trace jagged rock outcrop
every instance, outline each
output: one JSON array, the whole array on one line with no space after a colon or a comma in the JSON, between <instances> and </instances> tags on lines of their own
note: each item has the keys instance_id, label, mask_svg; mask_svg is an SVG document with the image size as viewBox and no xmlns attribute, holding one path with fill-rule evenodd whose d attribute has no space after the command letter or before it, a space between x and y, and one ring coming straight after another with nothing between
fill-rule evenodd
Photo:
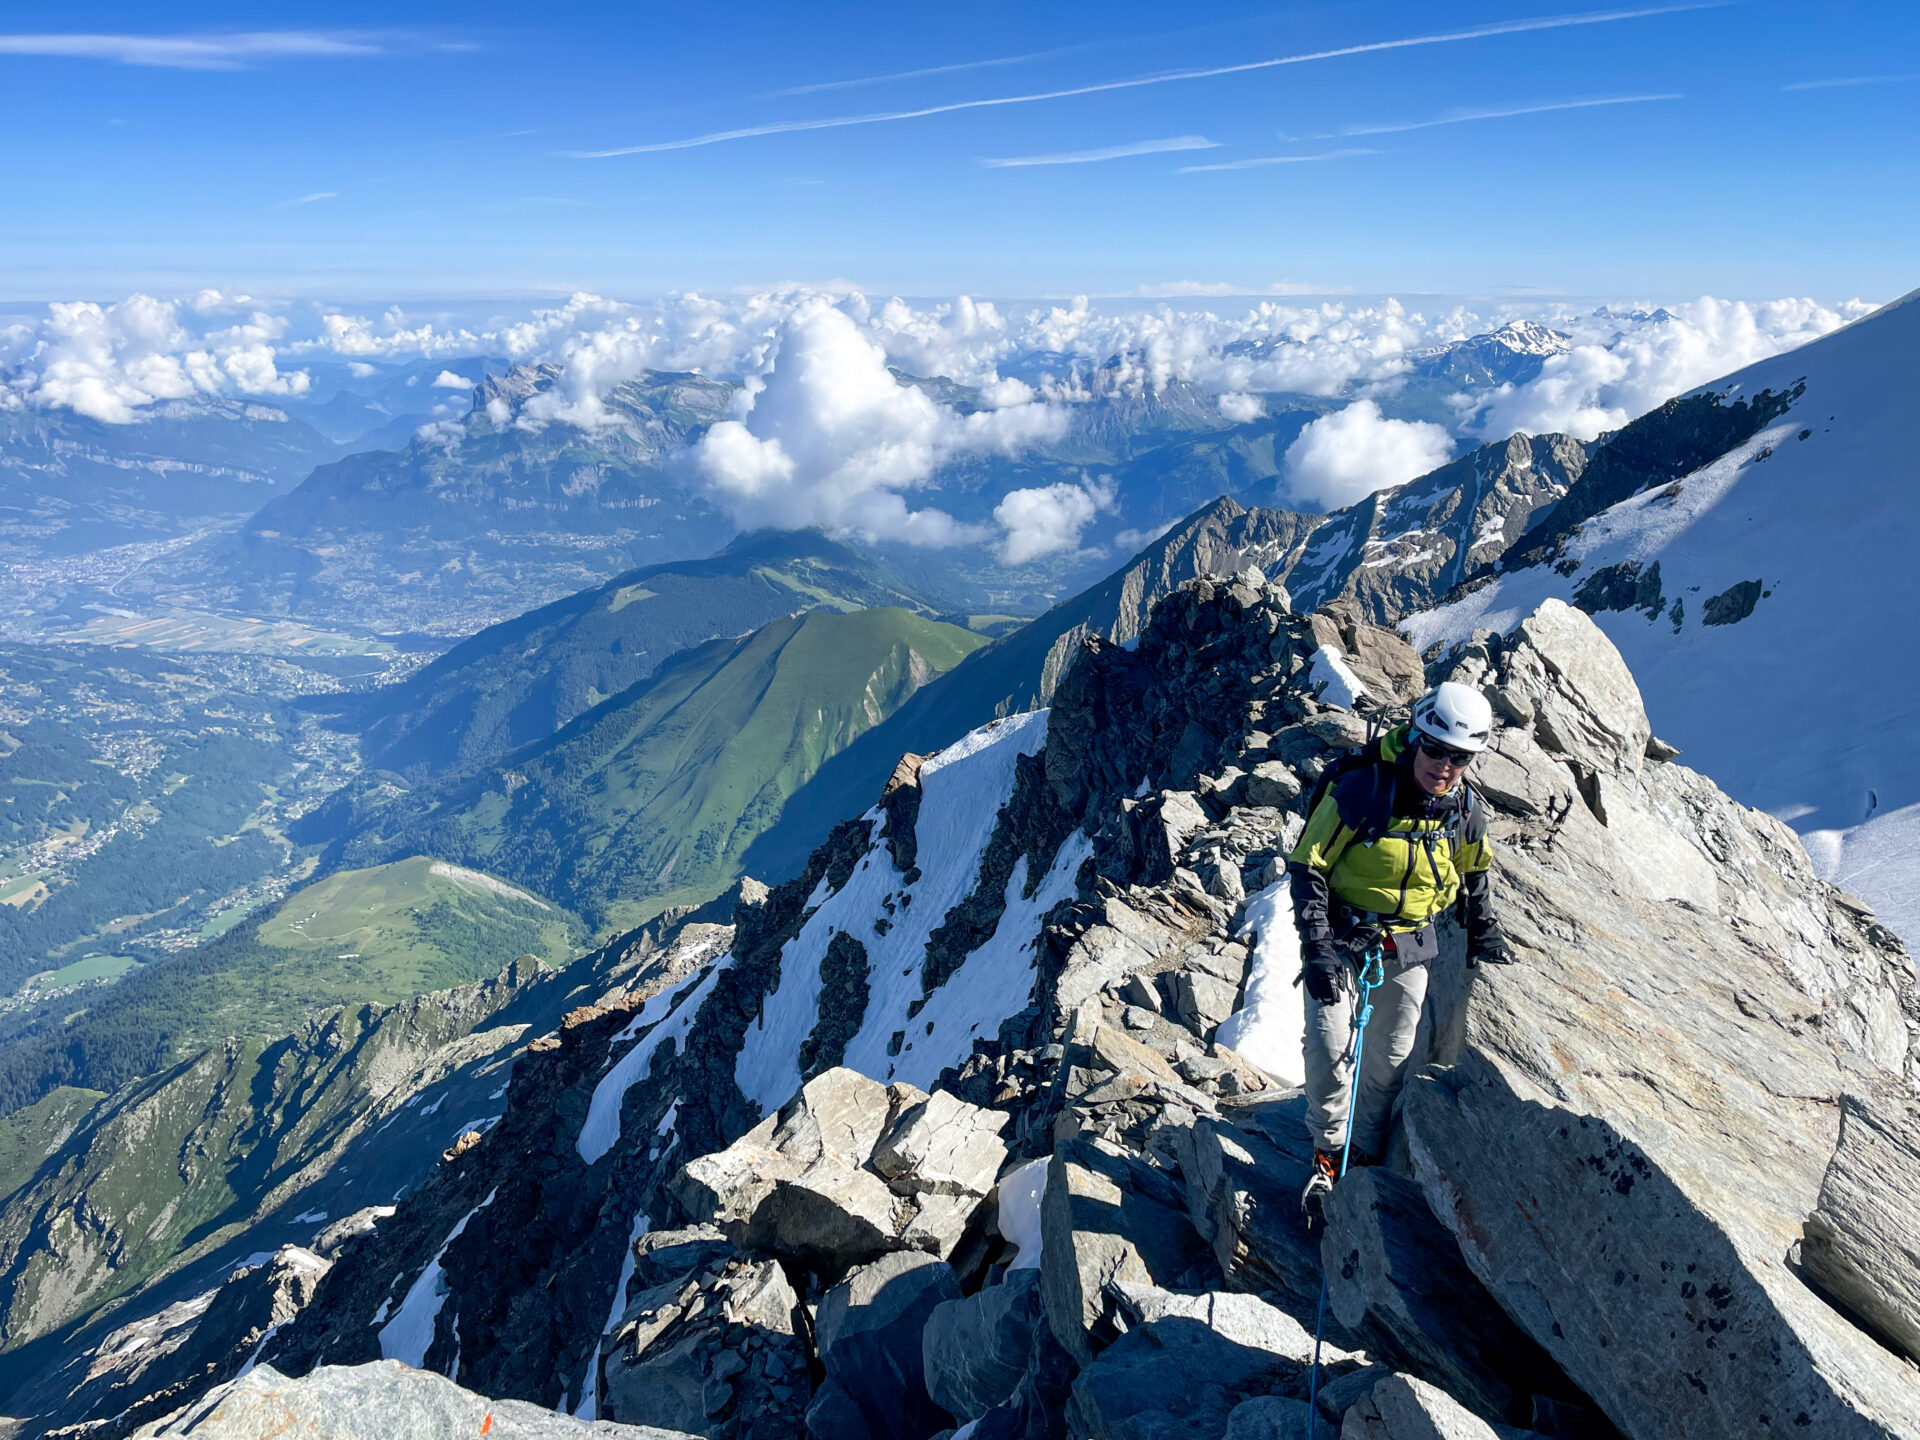
<instances>
[{"instance_id":1,"label":"jagged rock outcrop","mask_svg":"<svg viewBox=\"0 0 1920 1440\"><path fill-rule=\"evenodd\" d=\"M741 1254L709 1234L682 1231L651 1234L636 1242L639 1275L649 1285L611 1326L598 1361L598 1413L605 1418L696 1434L712 1440L780 1440L799 1432L806 1405L809 1352L799 1300L777 1262Z\"/></svg>"},{"instance_id":2,"label":"jagged rock outcrop","mask_svg":"<svg viewBox=\"0 0 1920 1440\"><path fill-rule=\"evenodd\" d=\"M1920 1362L1920 1200L1920 1107L1911 1096L1880 1089L1867 1094L1849 1093L1842 1098L1840 1141L1822 1183L1818 1206L1806 1220L1800 1258L1806 1274L1866 1327L1913 1360Z\"/></svg>"},{"instance_id":3,"label":"jagged rock outcrop","mask_svg":"<svg viewBox=\"0 0 1920 1440\"><path fill-rule=\"evenodd\" d=\"M1060 682L1050 714L1006 719L919 764L916 806L878 806L841 827L794 882L738 904L732 927L689 924L664 937L626 994L575 1011L517 1062L504 1119L341 1256L267 1358L290 1369L368 1360L402 1310L422 1363L478 1391L624 1419L669 1392L692 1433L734 1437L761 1408L818 1435L928 1435L965 1419L975 1440L1300 1434L1324 1256L1339 1276L1318 1397L1323 1420L1356 1437L1617 1434L1901 1436L1920 1407L1915 1371L1802 1276L1822 1223L1842 1237L1828 1254L1888 1254L1897 1234L1848 1219L1899 1157L1890 1111L1841 1158L1841 1097L1913 1093L1920 1010L1911 961L1855 902L1819 882L1789 832L1658 754L1625 667L1585 615L1551 607L1434 665L1489 692L1504 722L1483 769L1501 911L1520 963L1467 972L1457 929L1445 925L1413 1082L1382 1171L1342 1184L1327 1232L1309 1231L1297 1201L1308 1158L1301 1093L1250 1055L1285 1070L1300 1024L1282 861L1310 780L1423 677L1405 645L1346 608L1301 617L1276 586L1192 583L1159 605L1134 648L1090 641ZM865 988L838 981L857 939ZM809 1068L831 1034L840 1064Z\"/></svg>"},{"instance_id":4,"label":"jagged rock outcrop","mask_svg":"<svg viewBox=\"0 0 1920 1440\"><path fill-rule=\"evenodd\" d=\"M322 1234L312 1250L289 1244L261 1263L240 1267L217 1289L106 1334L73 1401L82 1411L112 1417L85 1430L89 1440L116 1440L143 1423L170 1412L207 1389L244 1373L279 1329L290 1321L312 1298L331 1261L335 1238Z\"/></svg>"},{"instance_id":5,"label":"jagged rock outcrop","mask_svg":"<svg viewBox=\"0 0 1920 1440\"><path fill-rule=\"evenodd\" d=\"M974 1213L994 1184L1007 1149L996 1133L1007 1123L1005 1114L978 1109L945 1093L932 1097L907 1084L883 1086L852 1070L837 1067L809 1080L791 1106L764 1121L728 1149L690 1162L673 1182L674 1195L696 1220L717 1226L742 1247L766 1249L800 1260L830 1277L891 1251L926 1251L944 1260L960 1242Z\"/></svg>"}]
</instances>

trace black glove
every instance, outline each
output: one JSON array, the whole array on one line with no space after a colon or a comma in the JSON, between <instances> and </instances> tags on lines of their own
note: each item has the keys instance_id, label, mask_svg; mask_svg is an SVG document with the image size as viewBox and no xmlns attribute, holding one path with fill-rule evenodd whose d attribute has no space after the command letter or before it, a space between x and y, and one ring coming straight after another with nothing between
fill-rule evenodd
<instances>
[{"instance_id":1,"label":"black glove","mask_svg":"<svg viewBox=\"0 0 1920 1440\"><path fill-rule=\"evenodd\" d=\"M1341 993L1350 982L1350 968L1330 942L1322 942L1309 947L1304 958L1301 979L1309 995L1320 1004L1329 1005L1336 1003Z\"/></svg>"},{"instance_id":2,"label":"black glove","mask_svg":"<svg viewBox=\"0 0 1920 1440\"><path fill-rule=\"evenodd\" d=\"M1515 963L1517 958L1500 932L1491 931L1476 938L1470 942L1466 961L1468 968L1477 968L1479 964L1507 965Z\"/></svg>"}]
</instances>

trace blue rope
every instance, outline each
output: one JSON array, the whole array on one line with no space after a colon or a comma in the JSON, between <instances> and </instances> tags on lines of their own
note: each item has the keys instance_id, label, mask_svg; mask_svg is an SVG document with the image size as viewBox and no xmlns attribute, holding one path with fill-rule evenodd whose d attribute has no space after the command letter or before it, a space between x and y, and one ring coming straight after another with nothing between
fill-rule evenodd
<instances>
[{"instance_id":1,"label":"blue rope","mask_svg":"<svg viewBox=\"0 0 1920 1440\"><path fill-rule=\"evenodd\" d=\"M1356 1109L1365 1031L1372 1013L1371 992L1384 981L1384 958L1381 944L1377 941L1367 952L1359 977L1359 1009L1351 1030L1352 1073L1346 1130L1342 1146L1338 1178L1344 1178L1349 1164L1354 1113ZM1317 1395L1325 1317L1329 1293L1329 1280L1323 1268L1316 1320L1314 1354L1310 1380L1308 1440L1318 1434Z\"/></svg>"}]
</instances>

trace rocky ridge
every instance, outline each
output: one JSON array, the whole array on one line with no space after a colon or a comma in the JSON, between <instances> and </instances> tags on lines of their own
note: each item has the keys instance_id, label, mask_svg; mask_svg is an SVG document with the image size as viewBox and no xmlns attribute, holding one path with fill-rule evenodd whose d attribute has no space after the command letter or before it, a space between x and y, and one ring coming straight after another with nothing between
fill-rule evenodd
<instances>
[{"instance_id":1,"label":"rocky ridge","mask_svg":"<svg viewBox=\"0 0 1920 1440\"><path fill-rule=\"evenodd\" d=\"M321 1385L382 1357L446 1374L476 1393L703 1436L914 1437L1306 1434L1311 1330L1323 1272L1333 1299L1317 1429L1349 1436L1906 1435L1920 1407L1920 1374L1899 1348L1913 1314L1912 1194L1898 1189L1920 1081L1920 997L1909 958L1858 902L1820 882L1784 826L1734 804L1654 739L1631 675L1591 620L1556 601L1503 636L1480 634L1435 669L1488 692L1504 723L1474 779L1493 814L1499 904L1520 963L1468 973L1448 932L1406 1100L1385 1165L1344 1181L1322 1231L1305 1228L1296 1200L1309 1158L1293 1076L1299 1021L1280 861L1310 782L1331 755L1431 679L1406 644L1347 607L1307 616L1253 570L1230 582L1194 581L1163 601L1132 647L1089 639L1044 713L1003 720L934 756L901 764L886 800L839 828L788 885L741 888L728 926L698 919L658 930L635 968L524 1051L499 1125L446 1161L378 1227L342 1243L309 1303L251 1357Z\"/></svg>"},{"instance_id":2,"label":"rocky ridge","mask_svg":"<svg viewBox=\"0 0 1920 1440\"><path fill-rule=\"evenodd\" d=\"M1356 601L1373 623L1385 625L1432 604L1465 579L1496 564L1578 484L1592 449L1566 434L1519 435L1481 447L1403 485L1387 488L1334 512L1292 556L1259 557L1308 609L1340 598Z\"/></svg>"}]
</instances>

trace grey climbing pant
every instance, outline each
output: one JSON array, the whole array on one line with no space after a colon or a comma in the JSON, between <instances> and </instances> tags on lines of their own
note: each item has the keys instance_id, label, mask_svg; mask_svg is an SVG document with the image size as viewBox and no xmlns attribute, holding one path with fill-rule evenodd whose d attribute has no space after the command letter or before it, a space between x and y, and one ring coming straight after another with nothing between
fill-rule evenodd
<instances>
[{"instance_id":1,"label":"grey climbing pant","mask_svg":"<svg viewBox=\"0 0 1920 1440\"><path fill-rule=\"evenodd\" d=\"M1352 1139L1352 1155L1377 1157L1384 1146L1392 1111L1414 1045L1428 983L1428 966L1421 964L1402 966L1387 958L1384 981L1372 992L1373 1012L1366 1029ZM1345 1140L1352 1072L1350 1042L1358 1005L1357 993L1347 992L1326 1006L1307 995L1304 1051L1308 1131L1313 1145L1337 1157Z\"/></svg>"}]
</instances>

